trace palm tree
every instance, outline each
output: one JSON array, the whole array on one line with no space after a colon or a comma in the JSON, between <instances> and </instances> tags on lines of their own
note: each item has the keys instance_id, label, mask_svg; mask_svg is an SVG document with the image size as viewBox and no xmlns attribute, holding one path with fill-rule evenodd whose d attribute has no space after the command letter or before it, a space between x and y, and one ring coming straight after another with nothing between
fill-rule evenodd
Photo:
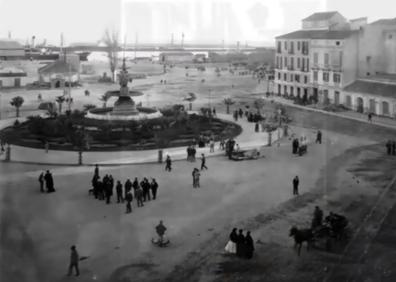
<instances>
[{"instance_id":1,"label":"palm tree","mask_svg":"<svg viewBox=\"0 0 396 282\"><path fill-rule=\"evenodd\" d=\"M65 101L65 97L63 96L58 96L57 98L56 96L56 101L58 104L58 109L60 115L62 111L62 105Z\"/></svg>"},{"instance_id":2,"label":"palm tree","mask_svg":"<svg viewBox=\"0 0 396 282\"><path fill-rule=\"evenodd\" d=\"M230 105L234 104L236 102L234 101L230 98L225 98L224 100L224 104L225 104L227 108L226 109L226 113L229 114L229 109Z\"/></svg>"},{"instance_id":3,"label":"palm tree","mask_svg":"<svg viewBox=\"0 0 396 282\"><path fill-rule=\"evenodd\" d=\"M84 111L87 112L92 109L96 108L96 105L92 104L85 104L84 106L83 104Z\"/></svg>"},{"instance_id":4,"label":"palm tree","mask_svg":"<svg viewBox=\"0 0 396 282\"><path fill-rule=\"evenodd\" d=\"M103 108L106 108L107 104L108 99L109 101L109 96L105 94L104 94L98 99L103 102Z\"/></svg>"},{"instance_id":5,"label":"palm tree","mask_svg":"<svg viewBox=\"0 0 396 282\"><path fill-rule=\"evenodd\" d=\"M23 97L19 96L17 96L11 99L10 104L16 108L16 116L18 119L19 115L19 110L22 105L24 102L24 101Z\"/></svg>"}]
</instances>

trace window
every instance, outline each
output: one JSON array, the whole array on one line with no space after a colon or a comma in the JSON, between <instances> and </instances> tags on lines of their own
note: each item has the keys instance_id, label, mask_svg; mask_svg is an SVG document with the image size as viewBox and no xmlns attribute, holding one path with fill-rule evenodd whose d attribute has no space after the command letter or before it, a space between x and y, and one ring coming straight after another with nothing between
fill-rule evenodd
<instances>
[{"instance_id":1,"label":"window","mask_svg":"<svg viewBox=\"0 0 396 282\"><path fill-rule=\"evenodd\" d=\"M287 41L284 41L284 49L287 50Z\"/></svg>"},{"instance_id":2,"label":"window","mask_svg":"<svg viewBox=\"0 0 396 282\"><path fill-rule=\"evenodd\" d=\"M291 57L291 62L290 63L291 69L294 69L294 59L295 58Z\"/></svg>"},{"instance_id":3,"label":"window","mask_svg":"<svg viewBox=\"0 0 396 282\"><path fill-rule=\"evenodd\" d=\"M290 90L290 94L293 95L294 95L294 89L291 85Z\"/></svg>"},{"instance_id":4,"label":"window","mask_svg":"<svg viewBox=\"0 0 396 282\"><path fill-rule=\"evenodd\" d=\"M309 71L309 58L307 58L306 63L306 71Z\"/></svg>"},{"instance_id":5,"label":"window","mask_svg":"<svg viewBox=\"0 0 396 282\"><path fill-rule=\"evenodd\" d=\"M340 46L340 41L336 41L336 46Z\"/></svg>"},{"instance_id":6,"label":"window","mask_svg":"<svg viewBox=\"0 0 396 282\"><path fill-rule=\"evenodd\" d=\"M334 73L333 75L333 79L334 83L340 83L341 78L340 74L338 74Z\"/></svg>"},{"instance_id":7,"label":"window","mask_svg":"<svg viewBox=\"0 0 396 282\"><path fill-rule=\"evenodd\" d=\"M290 42L290 48L289 53L293 54L294 52L294 42L292 42L294 41Z\"/></svg>"},{"instance_id":8,"label":"window","mask_svg":"<svg viewBox=\"0 0 396 282\"><path fill-rule=\"evenodd\" d=\"M327 72L323 72L323 81L325 82L329 82L329 73Z\"/></svg>"},{"instance_id":9,"label":"window","mask_svg":"<svg viewBox=\"0 0 396 282\"><path fill-rule=\"evenodd\" d=\"M284 68L283 67L283 59L284 58L280 57L280 69Z\"/></svg>"},{"instance_id":10,"label":"window","mask_svg":"<svg viewBox=\"0 0 396 282\"><path fill-rule=\"evenodd\" d=\"M324 63L325 65L329 65L329 55L330 54L326 53L324 55Z\"/></svg>"},{"instance_id":11,"label":"window","mask_svg":"<svg viewBox=\"0 0 396 282\"><path fill-rule=\"evenodd\" d=\"M304 76L304 83L307 84L308 82L308 76Z\"/></svg>"},{"instance_id":12,"label":"window","mask_svg":"<svg viewBox=\"0 0 396 282\"><path fill-rule=\"evenodd\" d=\"M314 64L318 64L318 58L319 56L317 52L315 52L314 55Z\"/></svg>"},{"instance_id":13,"label":"window","mask_svg":"<svg viewBox=\"0 0 396 282\"><path fill-rule=\"evenodd\" d=\"M300 45L300 41L298 41L297 44L297 50L299 51L301 47Z\"/></svg>"},{"instance_id":14,"label":"window","mask_svg":"<svg viewBox=\"0 0 396 282\"><path fill-rule=\"evenodd\" d=\"M300 75L297 75L296 73L295 77L295 81L300 82Z\"/></svg>"},{"instance_id":15,"label":"window","mask_svg":"<svg viewBox=\"0 0 396 282\"><path fill-rule=\"evenodd\" d=\"M293 75L290 75L290 82L293 82Z\"/></svg>"},{"instance_id":16,"label":"window","mask_svg":"<svg viewBox=\"0 0 396 282\"><path fill-rule=\"evenodd\" d=\"M313 79L316 83L318 80L318 73L319 72L315 71L313 73Z\"/></svg>"},{"instance_id":17,"label":"window","mask_svg":"<svg viewBox=\"0 0 396 282\"><path fill-rule=\"evenodd\" d=\"M287 81L287 75L288 74L284 73L284 81Z\"/></svg>"},{"instance_id":18,"label":"window","mask_svg":"<svg viewBox=\"0 0 396 282\"><path fill-rule=\"evenodd\" d=\"M288 62L287 57L284 57L284 65L286 69L288 65Z\"/></svg>"},{"instance_id":19,"label":"window","mask_svg":"<svg viewBox=\"0 0 396 282\"><path fill-rule=\"evenodd\" d=\"M297 58L297 68L300 68L300 58Z\"/></svg>"},{"instance_id":20,"label":"window","mask_svg":"<svg viewBox=\"0 0 396 282\"><path fill-rule=\"evenodd\" d=\"M366 56L366 62L369 63L370 63L371 59L371 56Z\"/></svg>"},{"instance_id":21,"label":"window","mask_svg":"<svg viewBox=\"0 0 396 282\"><path fill-rule=\"evenodd\" d=\"M281 74L282 73L278 72L278 80L281 80Z\"/></svg>"},{"instance_id":22,"label":"window","mask_svg":"<svg viewBox=\"0 0 396 282\"><path fill-rule=\"evenodd\" d=\"M284 94L287 94L287 87L288 86L284 85Z\"/></svg>"},{"instance_id":23,"label":"window","mask_svg":"<svg viewBox=\"0 0 396 282\"><path fill-rule=\"evenodd\" d=\"M277 43L277 53L281 53L281 43L279 40Z\"/></svg>"}]
</instances>

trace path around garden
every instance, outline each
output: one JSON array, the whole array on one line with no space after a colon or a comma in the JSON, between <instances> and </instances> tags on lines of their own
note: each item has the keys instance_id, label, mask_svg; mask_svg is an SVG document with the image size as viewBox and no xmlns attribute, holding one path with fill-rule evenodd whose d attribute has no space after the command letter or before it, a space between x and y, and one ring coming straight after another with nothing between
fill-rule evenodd
<instances>
[{"instance_id":1,"label":"path around garden","mask_svg":"<svg viewBox=\"0 0 396 282\"><path fill-rule=\"evenodd\" d=\"M50 150L46 153L44 149L38 149L19 146L11 145L11 161L16 162L40 164L65 165L77 165L78 161L78 153L70 151ZM83 165L92 165L97 163L103 165L116 165L127 164L150 163L158 162L158 149L151 150L131 151L99 152L83 152ZM250 123L245 119L239 119L236 123L242 127L242 133L235 138L241 149L257 148L268 145L268 134L265 132L254 132L254 123ZM163 156L169 155L174 160L181 160L186 158L186 146L181 147L169 148L163 149ZM197 153L198 157L202 153L209 157L224 154L224 151L219 150L218 141L215 145L215 153L210 153L208 147L202 148L197 148ZM0 129L4 128L13 124L16 119L9 119L5 120L0 120ZM232 115L222 114L218 114L217 117L224 120L233 121ZM273 134L272 139L274 142L279 138L280 134ZM1 160L5 160L5 154L2 154ZM26 119L20 118L20 122Z\"/></svg>"}]
</instances>

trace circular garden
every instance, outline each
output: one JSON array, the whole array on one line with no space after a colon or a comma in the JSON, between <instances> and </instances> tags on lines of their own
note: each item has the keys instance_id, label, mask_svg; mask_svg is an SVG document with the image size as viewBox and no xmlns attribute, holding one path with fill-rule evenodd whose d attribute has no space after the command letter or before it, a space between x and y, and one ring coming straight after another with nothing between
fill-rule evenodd
<instances>
[{"instance_id":1,"label":"circular garden","mask_svg":"<svg viewBox=\"0 0 396 282\"><path fill-rule=\"evenodd\" d=\"M211 137L216 141L235 137L241 133L242 129L239 125L210 116L208 111L202 110L200 114L188 114L180 104L160 110L163 116L158 118L138 121L107 121L85 118L85 112L76 110L65 114L43 118L39 116L31 116L24 122L15 124L0 131L0 138L10 144L35 148L44 148L47 143L51 150L84 151L110 151L143 150L162 148L186 146L198 143L198 139L208 141Z\"/></svg>"}]
</instances>

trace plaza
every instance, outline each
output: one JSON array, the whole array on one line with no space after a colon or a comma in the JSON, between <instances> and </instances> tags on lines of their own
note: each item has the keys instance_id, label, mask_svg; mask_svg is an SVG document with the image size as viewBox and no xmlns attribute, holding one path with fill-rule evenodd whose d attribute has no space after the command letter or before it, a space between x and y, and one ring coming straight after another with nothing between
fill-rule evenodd
<instances>
[{"instance_id":1,"label":"plaza","mask_svg":"<svg viewBox=\"0 0 396 282\"><path fill-rule=\"evenodd\" d=\"M88 20L86 6L72 12L75 30L67 33L67 38L91 39L91 43L65 43L63 31L55 33L61 44L52 39L39 44L39 34L29 37L24 45L8 31L8 38L0 40L0 280L6 282L56 282L79 281L119 282L163 282L396 281L395 243L396 153L395 86L395 19L354 19L347 10L310 13L320 6L287 5L217 1L207 6L167 1L139 4L126 0L116 4L101 0ZM107 27L100 40L97 31L117 8L113 18L123 34ZM5 14L0 21L0 36L3 22L17 24ZM30 18L31 26L41 31L40 20ZM333 218L344 219L342 228L332 225ZM59 12L57 21L71 25ZM234 229L243 234L233 237Z\"/></svg>"}]
</instances>

